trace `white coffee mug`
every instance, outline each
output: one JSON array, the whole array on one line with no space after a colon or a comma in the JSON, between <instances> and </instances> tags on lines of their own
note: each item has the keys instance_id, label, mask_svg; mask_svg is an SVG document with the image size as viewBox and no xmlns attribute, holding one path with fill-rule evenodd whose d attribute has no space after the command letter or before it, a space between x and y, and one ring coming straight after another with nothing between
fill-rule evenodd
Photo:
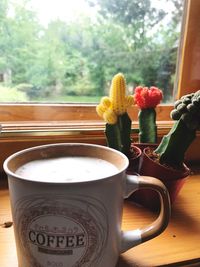
<instances>
[{"instance_id":1,"label":"white coffee mug","mask_svg":"<svg viewBox=\"0 0 200 267\"><path fill-rule=\"evenodd\" d=\"M97 145L73 143L62 143L60 144L52 144L30 148L16 153L10 156L4 163L4 169L8 176L9 187L19 267L103 267L114 267L117 262L119 254L124 252L133 247L151 239L163 232L169 222L170 212L170 206L168 193L166 188L158 179L136 175L127 175L126 170L128 163L128 158L116 150ZM35 180L27 179L16 174L16 170L28 162L42 159L57 158L59 157L93 157L104 160L114 165L117 171L99 178L95 178L90 180L61 182L42 180L44 173L41 173L39 179ZM121 227L123 204L123 199L126 198L135 191L144 188L157 191L160 197L161 209L159 216L152 224L144 228L130 231L122 231ZM62 166L67 170L66 166Z\"/></svg>"}]
</instances>

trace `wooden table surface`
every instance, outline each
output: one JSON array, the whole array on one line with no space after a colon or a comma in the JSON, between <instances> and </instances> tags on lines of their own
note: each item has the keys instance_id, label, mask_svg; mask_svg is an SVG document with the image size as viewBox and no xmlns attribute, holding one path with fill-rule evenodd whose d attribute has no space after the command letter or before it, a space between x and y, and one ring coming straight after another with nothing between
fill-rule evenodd
<instances>
[{"instance_id":1,"label":"wooden table surface","mask_svg":"<svg viewBox=\"0 0 200 267\"><path fill-rule=\"evenodd\" d=\"M141 267L168 266L200 266L200 170L192 174L184 186L173 206L171 219L169 225L165 231L159 236L130 250L119 257L119 261L116 267ZM13 231L13 227L5 228L3 226L4 222L12 220L10 208L9 195L7 185L7 181L4 179L0 179L0 267L18 267L15 244ZM127 230L139 228L151 222L156 218L156 214L142 207L140 207L129 201L125 201L123 217L123 229Z\"/></svg>"}]
</instances>

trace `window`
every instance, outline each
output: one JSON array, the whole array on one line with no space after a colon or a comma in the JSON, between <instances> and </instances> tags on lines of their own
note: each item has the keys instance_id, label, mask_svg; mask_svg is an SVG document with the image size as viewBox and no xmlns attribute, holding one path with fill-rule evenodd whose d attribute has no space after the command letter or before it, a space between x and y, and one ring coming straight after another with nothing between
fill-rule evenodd
<instances>
[{"instance_id":1,"label":"window","mask_svg":"<svg viewBox=\"0 0 200 267\"><path fill-rule=\"evenodd\" d=\"M72 141L91 142L105 144L104 132L104 124L100 118L96 115L95 104L52 104L18 103L14 102L12 103L5 103L0 105L0 120L2 127L0 138L0 148L3 153L0 153L0 164L10 154L20 149L44 143ZM199 33L200 19L199 14L200 6L200 2L195 0L185 1L184 17L182 31L182 40L179 52L179 59L177 73L177 85L178 91L174 91L175 98L185 94L199 89L199 57L200 37ZM167 132L172 123L169 116L170 111L172 108L172 104L166 104L158 107L157 114L159 135L161 136ZM133 120L133 135L137 128L137 108L131 108L130 113ZM12 74L8 70L8 81ZM1 95L3 94L1 90Z\"/></svg>"},{"instance_id":2,"label":"window","mask_svg":"<svg viewBox=\"0 0 200 267\"><path fill-rule=\"evenodd\" d=\"M125 1L109 0L105 1L99 0L76 0L72 1L58 0L3 0L1 6L1 30L3 34L0 38L0 48L2 52L0 56L0 70L9 77L1 85L0 102L34 102L69 103L98 102L101 96L107 94L111 79L116 73L121 72L125 75L130 93L131 93L136 85L157 86L163 90L165 103L172 102L177 52L179 41L183 4L183 0L173 0L163 1L157 0Z\"/></svg>"}]
</instances>

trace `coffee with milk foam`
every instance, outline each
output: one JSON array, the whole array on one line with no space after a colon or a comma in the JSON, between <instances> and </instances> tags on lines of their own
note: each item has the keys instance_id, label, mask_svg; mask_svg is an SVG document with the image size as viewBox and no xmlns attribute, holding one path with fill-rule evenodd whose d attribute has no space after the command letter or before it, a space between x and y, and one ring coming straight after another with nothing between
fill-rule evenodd
<instances>
[{"instance_id":1,"label":"coffee with milk foam","mask_svg":"<svg viewBox=\"0 0 200 267\"><path fill-rule=\"evenodd\" d=\"M63 157L44 159L35 160L27 163L18 168L15 173L23 178L27 180L39 181L44 182L80 182L87 181L96 180L116 174L118 170L116 166L109 162L99 158L89 157L81 157L75 156L73 157Z\"/></svg>"}]
</instances>

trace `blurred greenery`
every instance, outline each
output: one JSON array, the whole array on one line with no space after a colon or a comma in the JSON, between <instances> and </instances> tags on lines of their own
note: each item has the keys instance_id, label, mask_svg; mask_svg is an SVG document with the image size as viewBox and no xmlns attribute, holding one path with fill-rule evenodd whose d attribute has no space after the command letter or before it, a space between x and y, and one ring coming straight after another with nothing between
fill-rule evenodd
<instances>
[{"instance_id":1,"label":"blurred greenery","mask_svg":"<svg viewBox=\"0 0 200 267\"><path fill-rule=\"evenodd\" d=\"M6 86L2 87L0 84L0 102L10 102L8 101L15 102L24 102L28 101L28 100L25 93L21 92L20 93L17 89L13 88L5 87Z\"/></svg>"},{"instance_id":2,"label":"blurred greenery","mask_svg":"<svg viewBox=\"0 0 200 267\"><path fill-rule=\"evenodd\" d=\"M107 94L112 76L119 72L123 72L127 80L128 88L131 94L136 85L157 86L163 90L166 102L172 100L173 83L175 71L183 0L171 0L173 7L170 20L166 23L161 23L167 16L166 10L152 7L150 0L131 1L123 0L86 0L92 8L98 4L99 10L94 21L91 17L82 16L70 22L62 21L58 19L52 21L45 27L39 20L35 11L30 8L31 0L14 1L10 0L0 0L0 74L1 78L0 101L29 101L84 102L98 101L101 95ZM12 15L9 14L12 9Z\"/></svg>"}]
</instances>

